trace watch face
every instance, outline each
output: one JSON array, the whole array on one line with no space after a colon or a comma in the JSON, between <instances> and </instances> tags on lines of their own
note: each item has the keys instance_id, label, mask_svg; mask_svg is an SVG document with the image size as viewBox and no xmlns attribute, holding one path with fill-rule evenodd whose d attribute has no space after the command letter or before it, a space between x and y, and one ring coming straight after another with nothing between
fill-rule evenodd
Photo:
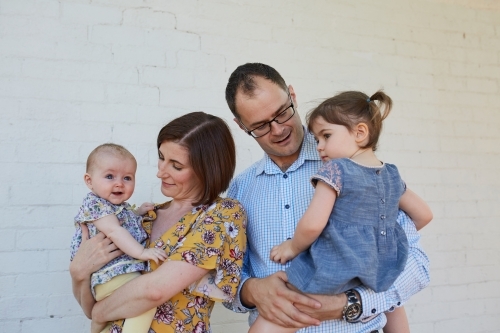
<instances>
[{"instance_id":1,"label":"watch face","mask_svg":"<svg viewBox=\"0 0 500 333\"><path fill-rule=\"evenodd\" d=\"M360 316L361 312L361 306L359 303L355 303L348 306L345 312L345 316L347 320L352 320L356 319Z\"/></svg>"}]
</instances>

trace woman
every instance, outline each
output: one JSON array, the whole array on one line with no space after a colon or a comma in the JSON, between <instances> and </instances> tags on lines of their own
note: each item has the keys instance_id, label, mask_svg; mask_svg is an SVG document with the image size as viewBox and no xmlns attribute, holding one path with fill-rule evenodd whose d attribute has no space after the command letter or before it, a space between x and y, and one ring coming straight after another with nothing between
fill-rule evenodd
<instances>
[{"instance_id":1,"label":"woman","mask_svg":"<svg viewBox=\"0 0 500 333\"><path fill-rule=\"evenodd\" d=\"M156 207L156 219L142 223L150 238L149 247L159 247L166 251L168 259L158 266L152 261L151 266L152 271L133 280L117 290L110 297L95 303L90 291L90 275L108 261L122 253L109 240L100 235L82 243L70 266L74 294L87 316L93 320L92 329L97 332L108 322L114 321L109 327L108 332L121 332L122 318L133 317L152 308L158 307L151 328L152 332L210 332L209 317L215 301L231 301L236 292L240 277L243 253L246 245L246 214L238 202L231 199L223 199L218 196L227 189L235 168L235 146L227 124L220 118L200 112L194 112L175 119L161 129L157 142L159 156L157 177L161 179L161 190L164 195L173 199Z\"/></svg>"}]
</instances>

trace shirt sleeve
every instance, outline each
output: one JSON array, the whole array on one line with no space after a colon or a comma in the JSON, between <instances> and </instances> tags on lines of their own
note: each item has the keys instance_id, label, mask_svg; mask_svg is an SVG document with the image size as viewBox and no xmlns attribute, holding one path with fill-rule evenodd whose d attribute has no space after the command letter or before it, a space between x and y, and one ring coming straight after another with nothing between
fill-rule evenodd
<instances>
[{"instance_id":1,"label":"shirt sleeve","mask_svg":"<svg viewBox=\"0 0 500 333\"><path fill-rule=\"evenodd\" d=\"M379 314L388 311L392 311L397 307L402 306L409 298L423 289L430 283L429 270L429 259L419 244L420 236L417 231L414 224L407 214L400 210L398 216L397 220L405 232L409 243L409 248L408 259L404 270L387 291L379 293L375 293L374 291L364 286L354 288L359 292L361 299L363 308L362 321L366 322L372 319Z\"/></svg>"},{"instance_id":2,"label":"shirt sleeve","mask_svg":"<svg viewBox=\"0 0 500 333\"><path fill-rule=\"evenodd\" d=\"M122 210L111 204L106 200L99 197L95 195L88 195L84 200L82 205L74 221L81 223L87 223L92 222L109 215L117 214Z\"/></svg>"},{"instance_id":3,"label":"shirt sleeve","mask_svg":"<svg viewBox=\"0 0 500 333\"><path fill-rule=\"evenodd\" d=\"M203 278L190 287L191 293L206 296L215 301L233 302L241 277L241 270L243 263L243 258L246 247L246 213L240 203L232 199L222 199L213 209L209 208L205 214L196 222L192 229L181 242L182 244L169 256L169 260L185 261L210 271Z\"/></svg>"},{"instance_id":4,"label":"shirt sleeve","mask_svg":"<svg viewBox=\"0 0 500 333\"><path fill-rule=\"evenodd\" d=\"M343 184L343 170L342 166L341 161L337 159L333 159L324 163L316 173L311 178L311 182L315 188L318 181L322 181L329 186L335 190L338 196L340 195L342 190Z\"/></svg>"}]
</instances>

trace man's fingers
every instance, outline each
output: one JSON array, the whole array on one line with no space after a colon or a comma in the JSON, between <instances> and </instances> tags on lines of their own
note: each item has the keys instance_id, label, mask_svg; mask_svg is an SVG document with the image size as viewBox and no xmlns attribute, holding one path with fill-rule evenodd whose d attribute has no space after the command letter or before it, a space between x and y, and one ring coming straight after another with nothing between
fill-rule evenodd
<instances>
[{"instance_id":1,"label":"man's fingers","mask_svg":"<svg viewBox=\"0 0 500 333\"><path fill-rule=\"evenodd\" d=\"M85 224L80 224L80 226L82 234L82 243L87 240L89 239L89 233L88 226Z\"/></svg>"}]
</instances>

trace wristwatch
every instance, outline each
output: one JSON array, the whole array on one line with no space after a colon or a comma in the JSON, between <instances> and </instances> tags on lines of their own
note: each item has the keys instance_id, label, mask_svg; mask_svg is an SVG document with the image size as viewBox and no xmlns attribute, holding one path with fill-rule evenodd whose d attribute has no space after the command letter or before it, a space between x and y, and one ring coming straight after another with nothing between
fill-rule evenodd
<instances>
[{"instance_id":1,"label":"wristwatch","mask_svg":"<svg viewBox=\"0 0 500 333\"><path fill-rule=\"evenodd\" d=\"M353 290L351 289L346 291L345 292L345 293L347 297L347 302L343 310L343 318L346 322L350 323L354 323L359 321L362 313L362 305L360 301Z\"/></svg>"}]
</instances>

